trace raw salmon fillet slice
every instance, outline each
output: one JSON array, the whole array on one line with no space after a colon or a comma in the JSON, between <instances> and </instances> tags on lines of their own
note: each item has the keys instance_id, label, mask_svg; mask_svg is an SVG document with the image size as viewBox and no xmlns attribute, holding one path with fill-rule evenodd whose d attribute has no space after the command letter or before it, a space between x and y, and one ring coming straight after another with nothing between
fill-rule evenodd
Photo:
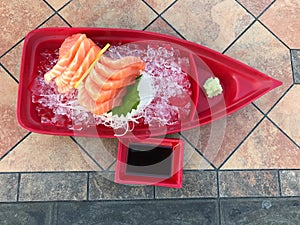
<instances>
[{"instance_id":1,"label":"raw salmon fillet slice","mask_svg":"<svg viewBox=\"0 0 300 225\"><path fill-rule=\"evenodd\" d=\"M117 106L121 105L123 96L125 95L126 91L125 89L121 90L115 97L103 102L97 102L92 99L87 92L84 86L84 83L80 85L78 95L78 100L79 104L83 106L89 111L96 115L100 115L107 112L113 108Z\"/></svg>"},{"instance_id":2,"label":"raw salmon fillet slice","mask_svg":"<svg viewBox=\"0 0 300 225\"><path fill-rule=\"evenodd\" d=\"M87 92L92 99L97 102L103 102L114 97L120 90L121 89L115 89L105 90L101 89L101 87L96 84L92 79L86 79L85 84L85 88L87 91Z\"/></svg>"},{"instance_id":3,"label":"raw salmon fillet slice","mask_svg":"<svg viewBox=\"0 0 300 225\"><path fill-rule=\"evenodd\" d=\"M145 69L145 62L141 62L138 62L125 67L121 69L113 69L111 68L107 65L105 65L99 62L96 65L94 69L95 69L96 73L108 79L113 79L113 80L125 78L132 76L138 76L136 75L140 73L140 71Z\"/></svg>"},{"instance_id":4,"label":"raw salmon fillet slice","mask_svg":"<svg viewBox=\"0 0 300 225\"><path fill-rule=\"evenodd\" d=\"M74 35L68 38L70 39L69 41L71 42L71 39L75 39L74 43L71 48L67 51L63 50L62 53L64 55L60 56L58 57L60 57L58 61L54 67L44 75L45 82L48 83L53 79L56 77L60 76L67 68L73 59L82 41L87 38L85 34L82 34L78 35Z\"/></svg>"},{"instance_id":5,"label":"raw salmon fillet slice","mask_svg":"<svg viewBox=\"0 0 300 225\"><path fill-rule=\"evenodd\" d=\"M97 45L93 45L90 49L86 56L85 57L82 63L78 69L75 74L72 78L70 82L70 85L74 87L75 85L81 78L85 72L91 65L95 59L97 55L100 51L101 50Z\"/></svg>"},{"instance_id":6,"label":"raw salmon fillet slice","mask_svg":"<svg viewBox=\"0 0 300 225\"><path fill-rule=\"evenodd\" d=\"M83 63L88 63L84 60L88 55L90 52L91 47L95 45L93 41L91 39L87 38L81 42L79 47L72 61L65 71L60 75L61 76L56 77L55 81L60 91L63 88L64 88L65 92L67 92L73 88L73 85L70 83L73 78ZM66 87L61 87L60 85L66 86ZM79 77L78 81L81 78ZM68 87L70 88L65 88Z\"/></svg>"},{"instance_id":7,"label":"raw salmon fillet slice","mask_svg":"<svg viewBox=\"0 0 300 225\"><path fill-rule=\"evenodd\" d=\"M109 57L102 56L100 59L100 63L106 65L112 69L121 69L131 65L139 62L143 62L140 58L133 56L126 56L122 58L118 59L113 59Z\"/></svg>"}]
</instances>

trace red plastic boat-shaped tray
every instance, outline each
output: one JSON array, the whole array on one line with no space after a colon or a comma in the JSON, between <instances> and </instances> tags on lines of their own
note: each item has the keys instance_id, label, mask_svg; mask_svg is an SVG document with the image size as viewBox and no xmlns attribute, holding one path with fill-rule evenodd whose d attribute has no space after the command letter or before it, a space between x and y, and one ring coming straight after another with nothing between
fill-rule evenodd
<instances>
[{"instance_id":1,"label":"red plastic boat-shaped tray","mask_svg":"<svg viewBox=\"0 0 300 225\"><path fill-rule=\"evenodd\" d=\"M31 99L30 85L35 75L35 71L40 59L39 54L45 49L57 49L66 37L76 33L84 33L90 38L98 43L104 44L108 43L113 44L124 44L132 42L159 41L165 42L180 46L188 51L197 62L193 64L193 69L197 74L192 78L197 79L197 88L195 91L195 83L193 91L198 94L193 98L195 105L194 112L190 118L175 125L148 129L148 125L140 125L127 135L143 137L157 136L189 129L206 124L232 113L245 106L276 87L281 85L281 82L274 79L236 60L195 43L174 37L157 33L134 30L110 28L44 28L32 31L26 36L23 48L18 97L17 114L18 120L21 126L30 131L44 134L93 137L114 138L114 130L106 126L100 125L74 132L66 127L48 126L41 123ZM205 80L212 76L218 77L223 88L223 94L209 100L202 89Z\"/></svg>"}]
</instances>

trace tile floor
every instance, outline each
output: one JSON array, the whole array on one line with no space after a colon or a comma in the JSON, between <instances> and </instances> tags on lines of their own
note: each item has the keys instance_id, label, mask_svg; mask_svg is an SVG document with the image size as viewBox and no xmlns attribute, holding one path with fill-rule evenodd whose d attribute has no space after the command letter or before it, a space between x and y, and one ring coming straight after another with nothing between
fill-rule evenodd
<instances>
[{"instance_id":1,"label":"tile floor","mask_svg":"<svg viewBox=\"0 0 300 225\"><path fill-rule=\"evenodd\" d=\"M28 0L0 1L0 24L2 28L0 51L0 127L0 211L3 216L3 224L30 224L55 224L94 223L104 218L107 223L118 224L124 219L129 224L140 224L142 212L152 218L144 224L180 224L184 220L191 224L229 224L273 224L274 220L281 224L296 224L300 219L299 206L300 194L300 106L298 98L300 92L300 0L165 0L126 0L97 1L87 0ZM148 186L127 186L113 183L117 145L117 139L99 139L50 136L28 132L19 126L16 119L16 109L20 62L23 42L26 34L30 31L42 27L118 27L158 32L186 39L208 47L234 58L257 69L270 76L282 81L283 85L270 92L234 114L205 126L171 135L185 139L184 181L182 190ZM135 213L137 220L133 221L125 217L126 213ZM77 215L72 215L75 209L91 217L85 218ZM141 212L127 211L129 206ZM113 200L125 200L117 203ZM31 213L29 208L37 213ZM115 218L121 213L121 218Z\"/></svg>"}]
</instances>

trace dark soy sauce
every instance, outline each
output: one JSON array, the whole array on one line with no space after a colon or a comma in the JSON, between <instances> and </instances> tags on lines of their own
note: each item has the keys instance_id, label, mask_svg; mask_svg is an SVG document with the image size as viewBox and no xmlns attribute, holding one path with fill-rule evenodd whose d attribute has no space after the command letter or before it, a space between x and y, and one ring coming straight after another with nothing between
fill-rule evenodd
<instances>
[{"instance_id":1,"label":"dark soy sauce","mask_svg":"<svg viewBox=\"0 0 300 225\"><path fill-rule=\"evenodd\" d=\"M129 144L127 160L126 173L134 175L152 176L159 177L171 177L172 167L172 151L173 153L172 147L166 146L157 146L153 145L141 144L131 143L133 144Z\"/></svg>"}]
</instances>

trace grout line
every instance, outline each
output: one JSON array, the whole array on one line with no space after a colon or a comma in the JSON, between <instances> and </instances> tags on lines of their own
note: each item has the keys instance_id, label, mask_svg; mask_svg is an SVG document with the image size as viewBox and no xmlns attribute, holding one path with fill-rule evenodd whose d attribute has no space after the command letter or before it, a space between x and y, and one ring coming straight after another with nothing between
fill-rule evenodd
<instances>
[{"instance_id":1,"label":"grout line","mask_svg":"<svg viewBox=\"0 0 300 225\"><path fill-rule=\"evenodd\" d=\"M291 89L294 85L295 84L291 84L290 87L288 87L286 91L279 97L273 105L267 112L266 114L265 112L265 116L269 116L267 115L270 114L270 113L278 104L286 95Z\"/></svg>"},{"instance_id":2,"label":"grout line","mask_svg":"<svg viewBox=\"0 0 300 225\"><path fill-rule=\"evenodd\" d=\"M182 39L186 40L186 38L170 24L167 20L163 18L162 14L163 14L173 6L178 0L173 1L173 2L160 13L159 13L150 5L144 0L141 1L144 2L156 15L157 13L157 17L147 25L146 26L143 30L145 30L159 18L163 20L167 25L172 28L175 33L179 35Z\"/></svg>"},{"instance_id":3,"label":"grout line","mask_svg":"<svg viewBox=\"0 0 300 225\"><path fill-rule=\"evenodd\" d=\"M214 170L218 170L218 168L211 162L210 161L210 160L206 158L204 154L193 145L184 135L180 133L180 135L193 149L206 161L208 161L206 162L210 164L209 165L213 167Z\"/></svg>"},{"instance_id":4,"label":"grout line","mask_svg":"<svg viewBox=\"0 0 300 225\"><path fill-rule=\"evenodd\" d=\"M144 31L154 23L160 16L159 15L156 17L148 24L142 29Z\"/></svg>"},{"instance_id":5,"label":"grout line","mask_svg":"<svg viewBox=\"0 0 300 225\"><path fill-rule=\"evenodd\" d=\"M40 28L53 18L55 15L59 16L64 22L65 23L70 27L73 27L57 12L54 13L48 18L35 28L36 29Z\"/></svg>"},{"instance_id":6,"label":"grout line","mask_svg":"<svg viewBox=\"0 0 300 225\"><path fill-rule=\"evenodd\" d=\"M257 20L254 16L254 20L247 26L249 27L246 27L233 41L225 48L226 49L222 51L222 54L225 54L238 40L252 27Z\"/></svg>"},{"instance_id":7,"label":"grout line","mask_svg":"<svg viewBox=\"0 0 300 225\"><path fill-rule=\"evenodd\" d=\"M161 13L157 12L149 3L144 0L141 1L146 4L151 10L159 16L163 14L164 13L174 5L178 0L173 1L170 5L165 8Z\"/></svg>"},{"instance_id":8,"label":"grout line","mask_svg":"<svg viewBox=\"0 0 300 225\"><path fill-rule=\"evenodd\" d=\"M282 197L281 181L280 170L277 170L278 181L279 195L280 196Z\"/></svg>"},{"instance_id":9,"label":"grout line","mask_svg":"<svg viewBox=\"0 0 300 225\"><path fill-rule=\"evenodd\" d=\"M248 8L241 3L240 4L239 0L235 0L235 2L241 6L245 11L255 18L257 18Z\"/></svg>"},{"instance_id":10,"label":"grout line","mask_svg":"<svg viewBox=\"0 0 300 225\"><path fill-rule=\"evenodd\" d=\"M290 57L291 65L292 73L293 83L296 84L295 75L296 71L295 73L294 67L293 52L294 51L296 51L294 49L290 49Z\"/></svg>"},{"instance_id":11,"label":"grout line","mask_svg":"<svg viewBox=\"0 0 300 225\"><path fill-rule=\"evenodd\" d=\"M273 2L269 3L269 5L265 8L256 16L245 6L241 3L240 4L239 0L234 0L243 8L250 14L255 18L257 19L263 15L275 2L277 0L273 0Z\"/></svg>"},{"instance_id":12,"label":"grout line","mask_svg":"<svg viewBox=\"0 0 300 225\"><path fill-rule=\"evenodd\" d=\"M157 199L156 194L156 186L153 186L153 200Z\"/></svg>"},{"instance_id":13,"label":"grout line","mask_svg":"<svg viewBox=\"0 0 300 225\"><path fill-rule=\"evenodd\" d=\"M182 39L186 40L186 38L178 31L176 31L178 30L174 28L173 25L172 25L162 16L159 17L162 19L166 24L167 22L167 25L171 27Z\"/></svg>"},{"instance_id":14,"label":"grout line","mask_svg":"<svg viewBox=\"0 0 300 225\"><path fill-rule=\"evenodd\" d=\"M300 168L261 168L257 169L228 169L220 170L218 171L224 173L241 172L269 172L286 171L300 171Z\"/></svg>"},{"instance_id":15,"label":"grout line","mask_svg":"<svg viewBox=\"0 0 300 225\"><path fill-rule=\"evenodd\" d=\"M59 203L98 203L103 203L108 202L112 203L129 202L135 202L166 201L192 201L196 200L201 201L213 201L217 200L217 198L209 197L183 198L178 197L174 198L163 198L151 199L147 198L137 199L124 199L120 200L114 199L98 199L86 201L87 200L52 200L54 201L49 200L43 201L42 200L36 201L31 201L13 202L9 202L11 205L23 203ZM293 196L240 196L222 197L220 198L220 202L223 200L251 200L272 199L295 199L300 200L300 195L295 195ZM0 202L1 203L9 203L7 202Z\"/></svg>"},{"instance_id":16,"label":"grout line","mask_svg":"<svg viewBox=\"0 0 300 225\"><path fill-rule=\"evenodd\" d=\"M162 20L178 35L183 39L186 40L186 38L178 31L166 20L160 15L159 15L154 19L147 25L142 29L144 31L153 24L156 20L160 18Z\"/></svg>"},{"instance_id":17,"label":"grout line","mask_svg":"<svg viewBox=\"0 0 300 225\"><path fill-rule=\"evenodd\" d=\"M34 29L39 29L40 28L44 25L51 19L56 15L55 11L54 13L40 24Z\"/></svg>"},{"instance_id":18,"label":"grout line","mask_svg":"<svg viewBox=\"0 0 300 225\"><path fill-rule=\"evenodd\" d=\"M16 144L3 155L0 157L0 163L2 159L3 161L3 157L4 158L11 152L16 148L14 147L16 147L24 140L32 133L30 132L29 132L21 138Z\"/></svg>"},{"instance_id":19,"label":"grout line","mask_svg":"<svg viewBox=\"0 0 300 225\"><path fill-rule=\"evenodd\" d=\"M56 13L57 12L54 8L54 6L53 8L51 4L46 1L48 0L43 0L43 1L50 9L51 7L51 11L52 10Z\"/></svg>"},{"instance_id":20,"label":"grout line","mask_svg":"<svg viewBox=\"0 0 300 225\"><path fill-rule=\"evenodd\" d=\"M270 31L272 30L268 28L263 22L258 19L256 20L268 31L281 43L288 49L290 50L290 49L287 44L282 41L273 31Z\"/></svg>"},{"instance_id":21,"label":"grout line","mask_svg":"<svg viewBox=\"0 0 300 225\"><path fill-rule=\"evenodd\" d=\"M219 220L217 221L219 221L219 225L221 225L221 210L220 195L220 181L219 176L219 172L217 169L216 173L216 177L217 189L217 208Z\"/></svg>"},{"instance_id":22,"label":"grout line","mask_svg":"<svg viewBox=\"0 0 300 225\"><path fill-rule=\"evenodd\" d=\"M275 123L272 119L267 116L266 117L279 131L285 136L295 145L296 145L296 148L297 146L300 151L300 147L288 134Z\"/></svg>"},{"instance_id":23,"label":"grout line","mask_svg":"<svg viewBox=\"0 0 300 225\"><path fill-rule=\"evenodd\" d=\"M67 2L57 10L53 7L52 6L51 4L46 1L48 0L42 0L55 12L57 12L61 10L73 1L71 0L70 0Z\"/></svg>"},{"instance_id":24,"label":"grout line","mask_svg":"<svg viewBox=\"0 0 300 225\"><path fill-rule=\"evenodd\" d=\"M32 201L28 200L19 202L0 202L0 204L3 203L13 204L28 203L98 203L108 203L106 202L112 203L129 202L127 203L138 202L136 203L141 202L147 201L148 202L159 201L163 202L164 201L191 201L195 200L206 201L215 201L216 199L217 198L207 197L188 198L184 197L186 198L175 197L177 198L159 198L154 200L154 199L149 198L129 199L98 199L86 201L87 200L74 200L70 199L66 200L44 200L46 201L40 200L37 201L33 200ZM298 196L294 196L292 197L296 197ZM243 198L245 197L240 197Z\"/></svg>"},{"instance_id":25,"label":"grout line","mask_svg":"<svg viewBox=\"0 0 300 225\"><path fill-rule=\"evenodd\" d=\"M174 0L171 4L160 13L161 16L163 14L168 10L174 5L175 5L175 3L179 0Z\"/></svg>"},{"instance_id":26,"label":"grout line","mask_svg":"<svg viewBox=\"0 0 300 225\"><path fill-rule=\"evenodd\" d=\"M220 196L220 178L219 176L220 174L219 175L220 171L216 171L216 175L217 189L217 197L219 200Z\"/></svg>"},{"instance_id":27,"label":"grout line","mask_svg":"<svg viewBox=\"0 0 300 225\"><path fill-rule=\"evenodd\" d=\"M18 174L18 178L17 191L17 195L16 202L19 202L20 191L21 181L21 173L16 173Z\"/></svg>"},{"instance_id":28,"label":"grout line","mask_svg":"<svg viewBox=\"0 0 300 225\"><path fill-rule=\"evenodd\" d=\"M0 67L1 67L5 70L6 74L7 72L9 76L18 84L19 84L19 82L17 78L5 67L2 63L0 63Z\"/></svg>"},{"instance_id":29,"label":"grout line","mask_svg":"<svg viewBox=\"0 0 300 225\"><path fill-rule=\"evenodd\" d=\"M149 4L147 4L149 3L144 0L142 0L143 3L150 8L153 12L159 16L160 14Z\"/></svg>"},{"instance_id":30,"label":"grout line","mask_svg":"<svg viewBox=\"0 0 300 225\"><path fill-rule=\"evenodd\" d=\"M276 171L300 171L300 168L261 168L259 169L226 169L218 171L220 172L224 172L228 173L233 172L257 172ZM113 171L23 171L21 172L0 172L0 174L33 174L42 173L40 174L47 173L59 173L57 174L66 173L103 173L113 173ZM216 172L216 170L184 170L184 172L196 172L194 173L203 172Z\"/></svg>"},{"instance_id":31,"label":"grout line","mask_svg":"<svg viewBox=\"0 0 300 225\"><path fill-rule=\"evenodd\" d=\"M104 172L108 171L106 172L113 172L115 171L110 171L111 167L115 164L113 163L116 163L117 160L114 160L104 171Z\"/></svg>"},{"instance_id":32,"label":"grout line","mask_svg":"<svg viewBox=\"0 0 300 225\"><path fill-rule=\"evenodd\" d=\"M253 101L251 104L264 116L266 116L266 112L265 114Z\"/></svg>"},{"instance_id":33,"label":"grout line","mask_svg":"<svg viewBox=\"0 0 300 225\"><path fill-rule=\"evenodd\" d=\"M161 19L170 27L183 39L186 40L186 38L170 24L167 20L163 18L162 14L163 14L173 6L178 0L173 1L169 6L160 13L159 13L144 0L141 1L144 2L151 10L155 12L158 16L146 26L143 30L147 29L153 22L159 18Z\"/></svg>"},{"instance_id":34,"label":"grout line","mask_svg":"<svg viewBox=\"0 0 300 225\"><path fill-rule=\"evenodd\" d=\"M258 19L272 6L276 1L277 0L273 0L261 13L257 16Z\"/></svg>"},{"instance_id":35,"label":"grout line","mask_svg":"<svg viewBox=\"0 0 300 225\"><path fill-rule=\"evenodd\" d=\"M0 59L10 52L11 51L25 39L25 37L23 38L15 43L15 44L0 56Z\"/></svg>"},{"instance_id":36,"label":"grout line","mask_svg":"<svg viewBox=\"0 0 300 225\"><path fill-rule=\"evenodd\" d=\"M58 209L58 202L54 202L53 207L53 213L55 216L55 220L57 220L53 223L56 225L60 224L59 223L58 216L59 216Z\"/></svg>"},{"instance_id":37,"label":"grout line","mask_svg":"<svg viewBox=\"0 0 300 225\"><path fill-rule=\"evenodd\" d=\"M72 26L64 17L59 14L61 13L57 13L58 16L71 28Z\"/></svg>"},{"instance_id":38,"label":"grout line","mask_svg":"<svg viewBox=\"0 0 300 225\"><path fill-rule=\"evenodd\" d=\"M66 173L113 173L116 171L109 171L105 170L101 171L95 171L91 170L87 171L75 171L71 170L61 171L55 171L51 170L53 171L30 171L12 172L1 172L0 170L0 174L16 174L20 173L25 174L48 173L59 173L57 174ZM217 170L211 169L195 169L197 170L190 169L184 169L184 172L192 172L196 173L201 172L213 172ZM300 170L298 169L281 169L284 170ZM232 171L229 169L225 169L227 170L222 170L222 172L225 171ZM262 169L265 170L276 170L274 169ZM255 170L259 170L257 169L252 169ZM242 169L241 171L243 171Z\"/></svg>"},{"instance_id":39,"label":"grout line","mask_svg":"<svg viewBox=\"0 0 300 225\"><path fill-rule=\"evenodd\" d=\"M296 196L236 196L226 197L222 197L221 200L239 200L248 199L252 200L265 199L289 199L293 198L298 199L300 200L300 195Z\"/></svg>"},{"instance_id":40,"label":"grout line","mask_svg":"<svg viewBox=\"0 0 300 225\"><path fill-rule=\"evenodd\" d=\"M191 173L195 173L208 172L215 172L218 170L214 169L184 169L183 172Z\"/></svg>"},{"instance_id":41,"label":"grout line","mask_svg":"<svg viewBox=\"0 0 300 225\"><path fill-rule=\"evenodd\" d=\"M87 172L87 194L86 199L88 202L89 198L90 194L89 196L90 193L90 184L89 186L90 180L90 174L91 173Z\"/></svg>"},{"instance_id":42,"label":"grout line","mask_svg":"<svg viewBox=\"0 0 300 225\"><path fill-rule=\"evenodd\" d=\"M262 122L265 118L267 116L263 116L257 123L250 131L243 139L236 147L227 157L220 165L218 168L220 171L221 169L221 168L231 157L240 147L248 138L250 135L251 137L251 135Z\"/></svg>"},{"instance_id":43,"label":"grout line","mask_svg":"<svg viewBox=\"0 0 300 225\"><path fill-rule=\"evenodd\" d=\"M77 141L74 137L70 136L70 137L73 141L74 142L79 146L79 148L92 160L103 172L104 168L89 154L89 153L82 145L81 146L79 142L77 142Z\"/></svg>"},{"instance_id":44,"label":"grout line","mask_svg":"<svg viewBox=\"0 0 300 225\"><path fill-rule=\"evenodd\" d=\"M91 172L97 172L95 171L70 171L72 170L68 171L55 171L51 170L53 171L29 171L13 172L0 172L0 174L14 174L18 173L25 174L56 174L54 173L60 174L64 173L69 174L79 174Z\"/></svg>"},{"instance_id":45,"label":"grout line","mask_svg":"<svg viewBox=\"0 0 300 225\"><path fill-rule=\"evenodd\" d=\"M45 24L47 22L55 15L59 16L69 27L72 27L70 23L64 18L59 14L59 10L60 11L64 8L73 1L71 0L70 0L67 2L61 7L57 10L52 7L51 4L48 3L47 0L43 0L54 12L54 14L47 19L47 20L43 22L44 23L39 26L41 26Z\"/></svg>"}]
</instances>

